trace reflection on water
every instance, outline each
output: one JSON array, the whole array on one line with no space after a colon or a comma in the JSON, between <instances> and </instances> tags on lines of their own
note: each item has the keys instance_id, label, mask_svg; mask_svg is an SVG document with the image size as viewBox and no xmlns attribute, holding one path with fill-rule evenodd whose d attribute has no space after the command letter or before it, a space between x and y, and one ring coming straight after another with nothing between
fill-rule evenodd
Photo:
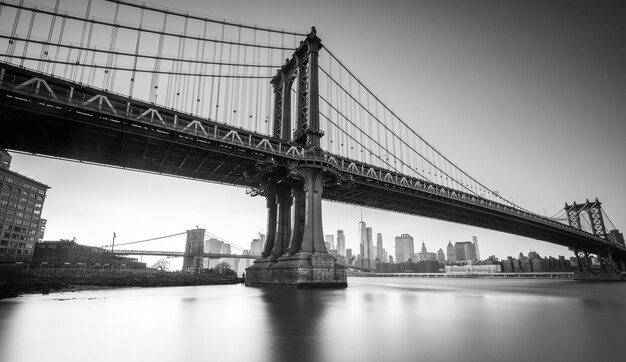
<instances>
[{"instance_id":1,"label":"reflection on water","mask_svg":"<svg viewBox=\"0 0 626 362\"><path fill-rule=\"evenodd\" d=\"M530 280L445 280L389 278L351 278L347 290L298 290L251 288L240 286L220 286L138 289L69 293L25 297L0 302L0 361L395 361L402 360L447 361L608 360L618 358L626 319L626 283L584 283L572 281Z\"/></svg>"}]
</instances>

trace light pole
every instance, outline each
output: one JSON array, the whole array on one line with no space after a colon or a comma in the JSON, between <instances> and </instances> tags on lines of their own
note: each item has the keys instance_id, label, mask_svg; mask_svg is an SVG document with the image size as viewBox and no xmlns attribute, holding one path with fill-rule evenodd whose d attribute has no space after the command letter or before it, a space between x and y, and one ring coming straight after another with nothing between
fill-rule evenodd
<instances>
[{"instance_id":1,"label":"light pole","mask_svg":"<svg viewBox=\"0 0 626 362\"><path fill-rule=\"evenodd\" d=\"M113 234L112 247L111 251L113 254L114 249L116 234L114 231Z\"/></svg>"}]
</instances>

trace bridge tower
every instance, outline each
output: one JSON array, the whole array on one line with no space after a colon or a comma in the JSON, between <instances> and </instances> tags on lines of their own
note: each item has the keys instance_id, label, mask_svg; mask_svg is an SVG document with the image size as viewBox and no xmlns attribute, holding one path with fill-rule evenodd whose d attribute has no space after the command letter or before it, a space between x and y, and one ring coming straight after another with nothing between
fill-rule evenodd
<instances>
[{"instance_id":1,"label":"bridge tower","mask_svg":"<svg viewBox=\"0 0 626 362\"><path fill-rule=\"evenodd\" d=\"M601 202L597 198L591 203L588 199L582 204L578 204L574 201L572 205L565 204L564 209L566 213L569 225L579 230L584 231L581 221L581 213L587 213L591 229L591 233L599 237L610 241L604 222L602 214ZM623 269L623 265L619 268L615 262L610 248L578 249L579 248L572 249L577 259L578 265L578 272L588 275L603 274L617 270L615 269ZM599 270L594 270L589 254L595 254L600 264Z\"/></svg>"},{"instance_id":2,"label":"bridge tower","mask_svg":"<svg viewBox=\"0 0 626 362\"><path fill-rule=\"evenodd\" d=\"M323 46L314 26L311 31L273 78L271 82L274 92L274 113L273 136L289 144L303 148L303 153L299 160L288 165L287 171L276 166L271 158L257 163L254 178L259 186L252 191L252 195L266 196L268 210L267 239L262 255L246 272L246 286L256 286L342 288L347 286L346 269L337 263L334 257L325 248L322 221L322 194L324 187L339 186L341 182L334 165L326 160L319 140L324 134L319 128L319 112L318 55ZM292 135L292 112L291 95L294 84L296 85L296 128Z\"/></svg>"},{"instance_id":3,"label":"bridge tower","mask_svg":"<svg viewBox=\"0 0 626 362\"><path fill-rule=\"evenodd\" d=\"M198 229L187 230L187 234L185 248L185 254L183 258L183 265L182 269L184 272L191 271L196 271L202 267L202 257L197 256L204 253L204 247L205 229L197 228Z\"/></svg>"}]
</instances>

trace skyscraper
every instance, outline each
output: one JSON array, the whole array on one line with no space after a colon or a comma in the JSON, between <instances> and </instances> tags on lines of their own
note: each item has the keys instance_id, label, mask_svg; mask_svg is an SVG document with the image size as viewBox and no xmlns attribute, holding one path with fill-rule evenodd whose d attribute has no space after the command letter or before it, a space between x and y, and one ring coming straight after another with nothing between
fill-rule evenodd
<instances>
[{"instance_id":1,"label":"skyscraper","mask_svg":"<svg viewBox=\"0 0 626 362\"><path fill-rule=\"evenodd\" d=\"M476 251L472 242L466 241L464 242L456 242L454 246L456 255L457 261L468 261L477 259Z\"/></svg>"},{"instance_id":2,"label":"skyscraper","mask_svg":"<svg viewBox=\"0 0 626 362\"><path fill-rule=\"evenodd\" d=\"M437 261L441 262L445 262L445 256L444 252L442 248L440 248L437 252Z\"/></svg>"},{"instance_id":3,"label":"skyscraper","mask_svg":"<svg viewBox=\"0 0 626 362\"><path fill-rule=\"evenodd\" d=\"M261 255L262 253L263 247L265 243L265 235L263 234L259 234L259 238L253 239L250 246L250 254L253 255Z\"/></svg>"},{"instance_id":4,"label":"skyscraper","mask_svg":"<svg viewBox=\"0 0 626 362\"><path fill-rule=\"evenodd\" d=\"M360 254L361 266L371 268L375 266L374 259L374 253L372 241L372 227L367 227L365 222L361 219L359 223L360 247Z\"/></svg>"},{"instance_id":5,"label":"skyscraper","mask_svg":"<svg viewBox=\"0 0 626 362\"><path fill-rule=\"evenodd\" d=\"M408 234L403 234L400 236L395 238L395 262L398 263L405 262L413 258L414 254L414 245L412 236Z\"/></svg>"},{"instance_id":6,"label":"skyscraper","mask_svg":"<svg viewBox=\"0 0 626 362\"><path fill-rule=\"evenodd\" d=\"M339 255L344 256L346 255L345 244L345 238L344 231L342 230L337 230L337 250Z\"/></svg>"},{"instance_id":7,"label":"skyscraper","mask_svg":"<svg viewBox=\"0 0 626 362\"><path fill-rule=\"evenodd\" d=\"M449 241L449 245L448 243L446 254L447 254L447 261L451 263L453 263L457 261L456 252L455 253L455 248L451 243L451 241Z\"/></svg>"},{"instance_id":8,"label":"skyscraper","mask_svg":"<svg viewBox=\"0 0 626 362\"><path fill-rule=\"evenodd\" d=\"M369 261L368 267L373 268L375 267L376 251L373 244L373 231L371 227L367 227L366 229L367 245L367 258Z\"/></svg>"},{"instance_id":9,"label":"skyscraper","mask_svg":"<svg viewBox=\"0 0 626 362\"><path fill-rule=\"evenodd\" d=\"M376 253L376 258L381 262L385 262L384 251L383 245L382 234L381 233L377 233Z\"/></svg>"},{"instance_id":10,"label":"skyscraper","mask_svg":"<svg viewBox=\"0 0 626 362\"><path fill-rule=\"evenodd\" d=\"M325 234L325 242L327 250L331 250L335 249L334 237L335 236L331 234L327 234L326 236Z\"/></svg>"},{"instance_id":11,"label":"skyscraper","mask_svg":"<svg viewBox=\"0 0 626 362\"><path fill-rule=\"evenodd\" d=\"M473 245L475 252L475 259L480 260L481 260L480 255L478 241L476 236L472 236L473 241Z\"/></svg>"}]
</instances>

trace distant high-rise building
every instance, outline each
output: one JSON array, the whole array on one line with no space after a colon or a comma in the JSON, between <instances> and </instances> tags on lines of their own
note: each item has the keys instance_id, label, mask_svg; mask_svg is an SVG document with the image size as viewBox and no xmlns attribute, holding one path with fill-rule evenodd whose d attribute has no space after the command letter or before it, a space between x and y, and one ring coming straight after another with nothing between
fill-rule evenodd
<instances>
[{"instance_id":1,"label":"distant high-rise building","mask_svg":"<svg viewBox=\"0 0 626 362\"><path fill-rule=\"evenodd\" d=\"M395 238L395 259L396 263L400 263L405 262L414 257L414 249L413 238L408 234L403 234L400 236Z\"/></svg>"},{"instance_id":2,"label":"distant high-rise building","mask_svg":"<svg viewBox=\"0 0 626 362\"><path fill-rule=\"evenodd\" d=\"M454 247L456 255L457 261L469 261L477 259L476 251L473 243L469 241L463 242L456 242Z\"/></svg>"},{"instance_id":3,"label":"distant high-rise building","mask_svg":"<svg viewBox=\"0 0 626 362\"><path fill-rule=\"evenodd\" d=\"M349 249L346 249L346 255L344 255L348 258L352 258L353 257L353 253L351 248L347 248Z\"/></svg>"},{"instance_id":4,"label":"distant high-rise building","mask_svg":"<svg viewBox=\"0 0 626 362\"><path fill-rule=\"evenodd\" d=\"M259 234L259 238L253 239L250 246L250 255L261 255L262 253L265 242L265 235L263 234Z\"/></svg>"},{"instance_id":5,"label":"distant high-rise building","mask_svg":"<svg viewBox=\"0 0 626 362\"><path fill-rule=\"evenodd\" d=\"M456 252L455 253L455 248L451 243L451 241L449 241L446 252L447 260L448 262L453 263L457 261Z\"/></svg>"},{"instance_id":6,"label":"distant high-rise building","mask_svg":"<svg viewBox=\"0 0 626 362\"><path fill-rule=\"evenodd\" d=\"M344 231L342 230L337 230L337 250L339 255L342 256L346 256L345 243L345 238Z\"/></svg>"},{"instance_id":7,"label":"distant high-rise building","mask_svg":"<svg viewBox=\"0 0 626 362\"><path fill-rule=\"evenodd\" d=\"M360 262L362 267L371 268L375 267L375 252L373 247L372 238L372 228L366 226L365 222L362 219L359 223L360 247Z\"/></svg>"},{"instance_id":8,"label":"distant high-rise building","mask_svg":"<svg viewBox=\"0 0 626 362\"><path fill-rule=\"evenodd\" d=\"M437 261L441 262L445 262L445 256L444 252L442 248L440 248L437 252Z\"/></svg>"},{"instance_id":9,"label":"distant high-rise building","mask_svg":"<svg viewBox=\"0 0 626 362\"><path fill-rule=\"evenodd\" d=\"M7 261L30 261L33 257L35 243L42 241L45 228L45 220L40 218L47 191L49 187L39 182L10 170L11 156L6 150L0 149L0 262Z\"/></svg>"},{"instance_id":10,"label":"distant high-rise building","mask_svg":"<svg viewBox=\"0 0 626 362\"><path fill-rule=\"evenodd\" d=\"M475 251L476 256L475 259L480 260L481 260L480 255L479 247L477 238L476 236L472 236L474 249Z\"/></svg>"},{"instance_id":11,"label":"distant high-rise building","mask_svg":"<svg viewBox=\"0 0 626 362\"><path fill-rule=\"evenodd\" d=\"M377 233L376 252L376 259L377 259L381 262L385 262L384 253L383 241L381 233Z\"/></svg>"},{"instance_id":12,"label":"distant high-rise building","mask_svg":"<svg viewBox=\"0 0 626 362\"><path fill-rule=\"evenodd\" d=\"M373 240L373 231L371 227L367 227L366 229L367 243L367 254L369 261L369 266L373 268L375 266L376 250L374 247Z\"/></svg>"},{"instance_id":13,"label":"distant high-rise building","mask_svg":"<svg viewBox=\"0 0 626 362\"><path fill-rule=\"evenodd\" d=\"M331 250L335 249L334 235L330 234L326 235L325 236L325 242L327 250Z\"/></svg>"},{"instance_id":14,"label":"distant high-rise building","mask_svg":"<svg viewBox=\"0 0 626 362\"><path fill-rule=\"evenodd\" d=\"M422 242L421 252L423 253L427 253L427 248L425 246L425 242Z\"/></svg>"}]
</instances>

